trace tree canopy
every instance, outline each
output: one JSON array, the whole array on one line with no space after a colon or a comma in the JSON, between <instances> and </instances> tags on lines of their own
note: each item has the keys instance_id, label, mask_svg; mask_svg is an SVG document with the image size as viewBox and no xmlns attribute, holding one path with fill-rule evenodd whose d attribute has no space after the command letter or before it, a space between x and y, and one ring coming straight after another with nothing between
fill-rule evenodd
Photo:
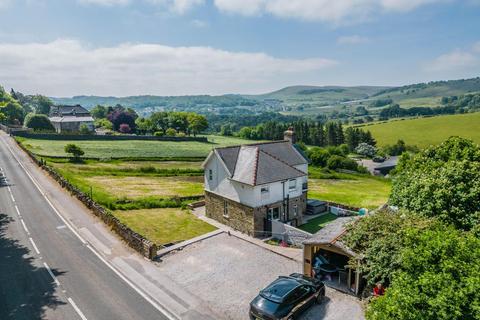
<instances>
[{"instance_id":1,"label":"tree canopy","mask_svg":"<svg viewBox=\"0 0 480 320\"><path fill-rule=\"evenodd\" d=\"M54 131L54 128L52 124L47 116L43 114L39 114L29 113L25 118L24 122L24 126L28 128L30 128L36 131Z\"/></svg>"},{"instance_id":2,"label":"tree canopy","mask_svg":"<svg viewBox=\"0 0 480 320\"><path fill-rule=\"evenodd\" d=\"M445 222L450 223L461 229L468 230L478 226L480 222L480 147L469 140L457 137L452 137L440 145L428 148L422 152L415 155L404 154L397 168L397 172L393 180L392 189L390 199L391 204L428 217L438 217Z\"/></svg>"}]
</instances>

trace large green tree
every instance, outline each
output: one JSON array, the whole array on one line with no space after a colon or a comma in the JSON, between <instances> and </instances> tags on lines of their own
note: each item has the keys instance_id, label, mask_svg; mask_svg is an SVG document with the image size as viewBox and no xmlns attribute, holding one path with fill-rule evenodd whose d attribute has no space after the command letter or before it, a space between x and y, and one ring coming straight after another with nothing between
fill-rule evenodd
<instances>
[{"instance_id":1,"label":"large green tree","mask_svg":"<svg viewBox=\"0 0 480 320\"><path fill-rule=\"evenodd\" d=\"M47 116L43 114L37 114L29 113L25 118L24 122L24 126L28 128L30 128L36 131L54 131L54 128L52 124Z\"/></svg>"},{"instance_id":2,"label":"large green tree","mask_svg":"<svg viewBox=\"0 0 480 320\"><path fill-rule=\"evenodd\" d=\"M461 229L468 230L479 227L480 221L480 148L471 141L457 137L452 137L440 145L429 148L419 154L413 155L404 154L397 169L397 173L393 180L392 190L390 200L391 204L428 217L438 217L444 221L452 224Z\"/></svg>"},{"instance_id":3,"label":"large green tree","mask_svg":"<svg viewBox=\"0 0 480 320\"><path fill-rule=\"evenodd\" d=\"M6 122L9 124L22 124L24 119L25 115L24 109L22 107L19 103L12 99L12 100L8 102L5 105L1 106L0 104L0 113L4 114L6 118Z\"/></svg>"},{"instance_id":4,"label":"large green tree","mask_svg":"<svg viewBox=\"0 0 480 320\"><path fill-rule=\"evenodd\" d=\"M403 246L398 257L398 271L394 274L391 284L387 289L384 296L373 299L367 309L367 319L372 320L394 319L399 320L437 320L442 319L457 320L480 320L480 240L471 233L457 230L452 227L439 227L435 229L423 230L412 228L407 230Z\"/></svg>"}]
</instances>

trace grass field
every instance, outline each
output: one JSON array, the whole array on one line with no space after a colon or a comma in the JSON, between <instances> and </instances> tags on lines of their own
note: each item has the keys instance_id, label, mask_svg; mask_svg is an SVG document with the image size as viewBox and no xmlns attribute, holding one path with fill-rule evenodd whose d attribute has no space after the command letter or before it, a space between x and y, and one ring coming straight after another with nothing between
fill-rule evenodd
<instances>
[{"instance_id":1,"label":"grass field","mask_svg":"<svg viewBox=\"0 0 480 320\"><path fill-rule=\"evenodd\" d=\"M391 183L388 179L374 177L367 175L348 175L344 174L344 179L309 179L309 186L308 197L310 198L334 202L352 206L373 209L387 202L391 187Z\"/></svg>"},{"instance_id":2,"label":"grass field","mask_svg":"<svg viewBox=\"0 0 480 320\"><path fill-rule=\"evenodd\" d=\"M18 138L22 144L34 153L40 156L48 156L52 157L56 156L65 157L69 155L63 151L66 144L73 143L79 146L85 153L84 157L105 159L116 158L172 158L195 157L205 157L215 147L252 143L253 141L246 140L233 137L213 136L208 136L210 143L194 142L148 141L136 140L122 141L124 140L112 141L80 141L32 139Z\"/></svg>"},{"instance_id":3,"label":"grass field","mask_svg":"<svg viewBox=\"0 0 480 320\"><path fill-rule=\"evenodd\" d=\"M470 113L468 114L439 116L426 118L399 120L365 126L361 128L371 131L379 146L383 146L389 144L394 144L397 140L402 139L409 145L415 145L422 148L432 145L439 144L451 136L459 136L470 139L480 144L480 113Z\"/></svg>"},{"instance_id":4,"label":"grass field","mask_svg":"<svg viewBox=\"0 0 480 320\"><path fill-rule=\"evenodd\" d=\"M163 209L151 209L141 210L119 211L114 211L115 216L135 231L149 239L153 242L159 245L187 240L215 230L215 227L199 219L192 214L185 210L170 208Z\"/></svg>"},{"instance_id":5,"label":"grass field","mask_svg":"<svg viewBox=\"0 0 480 320\"><path fill-rule=\"evenodd\" d=\"M336 215L329 213L328 213L316 218L315 218L311 220L307 223L300 226L299 225L299 229L300 229L313 234L320 230L321 229L327 224L332 221L336 219L337 217Z\"/></svg>"}]
</instances>

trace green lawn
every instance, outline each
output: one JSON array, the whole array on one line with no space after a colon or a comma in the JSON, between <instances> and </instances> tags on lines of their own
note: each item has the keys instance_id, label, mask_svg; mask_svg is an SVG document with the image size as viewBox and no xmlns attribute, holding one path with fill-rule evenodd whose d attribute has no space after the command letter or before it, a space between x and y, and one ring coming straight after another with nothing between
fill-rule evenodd
<instances>
[{"instance_id":1,"label":"green lawn","mask_svg":"<svg viewBox=\"0 0 480 320\"><path fill-rule=\"evenodd\" d=\"M213 136L208 136L210 143L194 142L151 141L133 140L126 141L122 140L114 141L86 141L52 140L30 139L18 138L24 146L34 153L41 156L56 156L64 157L69 156L63 151L66 144L73 143L79 146L85 153L84 157L91 158L109 159L112 158L172 158L197 157L205 157L213 148L217 147L251 143L255 141L246 140L233 137Z\"/></svg>"},{"instance_id":2,"label":"green lawn","mask_svg":"<svg viewBox=\"0 0 480 320\"><path fill-rule=\"evenodd\" d=\"M300 226L299 225L299 229L300 229L313 234L320 230L321 229L327 224L332 221L336 219L337 217L336 215L329 213L328 213L311 220L307 223Z\"/></svg>"},{"instance_id":3,"label":"green lawn","mask_svg":"<svg viewBox=\"0 0 480 320\"><path fill-rule=\"evenodd\" d=\"M385 123L381 123L364 126L361 128L371 131L379 146L383 146L389 144L394 144L397 140L402 139L409 145L415 145L422 148L438 144L442 142L451 136L459 136L470 139L480 144L480 112L478 113L473 113L457 115L449 115L415 119L397 120L393 120Z\"/></svg>"},{"instance_id":4,"label":"green lawn","mask_svg":"<svg viewBox=\"0 0 480 320\"><path fill-rule=\"evenodd\" d=\"M309 186L308 197L314 199L324 200L357 207L361 207L370 209L374 209L387 202L391 188L391 184L390 180L382 178L374 177L367 175L353 175L343 174L341 179L309 179Z\"/></svg>"},{"instance_id":5,"label":"green lawn","mask_svg":"<svg viewBox=\"0 0 480 320\"><path fill-rule=\"evenodd\" d=\"M152 209L121 211L114 211L114 215L133 230L144 236L158 245L181 241L190 239L215 230L215 227L199 219L187 211L173 208L165 208L163 209Z\"/></svg>"}]
</instances>

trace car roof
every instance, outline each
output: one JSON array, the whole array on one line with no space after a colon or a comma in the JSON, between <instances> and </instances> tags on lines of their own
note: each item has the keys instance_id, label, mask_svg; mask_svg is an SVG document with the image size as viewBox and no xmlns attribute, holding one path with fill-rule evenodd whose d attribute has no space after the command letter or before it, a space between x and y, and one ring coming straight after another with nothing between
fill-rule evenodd
<instances>
[{"instance_id":1,"label":"car roof","mask_svg":"<svg viewBox=\"0 0 480 320\"><path fill-rule=\"evenodd\" d=\"M286 297L295 289L304 284L294 278L290 277L285 277L281 276L264 289L260 293L262 297L271 301L279 303L283 302Z\"/></svg>"}]
</instances>

